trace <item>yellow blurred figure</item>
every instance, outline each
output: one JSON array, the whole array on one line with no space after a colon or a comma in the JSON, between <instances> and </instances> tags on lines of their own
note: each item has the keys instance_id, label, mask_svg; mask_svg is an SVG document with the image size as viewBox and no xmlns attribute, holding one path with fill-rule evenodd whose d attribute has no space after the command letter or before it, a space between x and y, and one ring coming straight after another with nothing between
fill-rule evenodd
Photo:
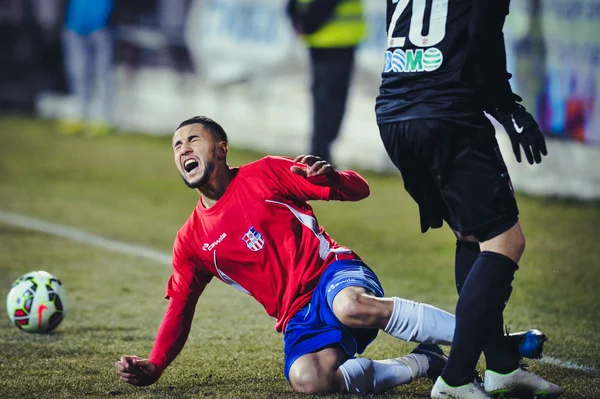
<instances>
[{"instance_id":1,"label":"yellow blurred figure","mask_svg":"<svg viewBox=\"0 0 600 399\"><path fill-rule=\"evenodd\" d=\"M331 146L339 134L346 107L346 103L354 65L355 53L366 32L366 27L361 0L288 0L288 14L297 33L309 49L312 79L312 101L313 115L311 143L309 152L333 163L331 156Z\"/></svg>"},{"instance_id":2,"label":"yellow blurred figure","mask_svg":"<svg viewBox=\"0 0 600 399\"><path fill-rule=\"evenodd\" d=\"M69 119L58 120L57 129L59 134L68 136L77 135L83 133L85 129L85 124L79 120Z\"/></svg>"},{"instance_id":3,"label":"yellow blurred figure","mask_svg":"<svg viewBox=\"0 0 600 399\"><path fill-rule=\"evenodd\" d=\"M311 0L293 0L289 3L296 3L296 16L294 20L296 29L309 48L333 48L356 47L364 37L366 32L366 23L364 19L361 0L339 0L335 1Z\"/></svg>"},{"instance_id":4,"label":"yellow blurred figure","mask_svg":"<svg viewBox=\"0 0 600 399\"><path fill-rule=\"evenodd\" d=\"M94 137L105 136L112 133L114 129L108 124L101 121L91 122L87 123L79 120L69 119L62 119L57 122L57 130L59 134L67 136L83 135L89 137Z\"/></svg>"},{"instance_id":5,"label":"yellow blurred figure","mask_svg":"<svg viewBox=\"0 0 600 399\"><path fill-rule=\"evenodd\" d=\"M85 135L89 137L105 136L111 133L113 129L109 124L101 122L94 122L87 124L85 131Z\"/></svg>"}]
</instances>

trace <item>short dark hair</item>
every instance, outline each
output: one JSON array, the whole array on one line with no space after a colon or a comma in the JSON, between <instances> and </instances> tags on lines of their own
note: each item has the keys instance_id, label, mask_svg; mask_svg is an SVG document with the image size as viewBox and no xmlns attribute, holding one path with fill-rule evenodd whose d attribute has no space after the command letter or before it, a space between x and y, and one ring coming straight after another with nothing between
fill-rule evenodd
<instances>
[{"instance_id":1,"label":"short dark hair","mask_svg":"<svg viewBox=\"0 0 600 399\"><path fill-rule=\"evenodd\" d=\"M217 138L221 141L228 143L228 139L227 135L222 126L212 119L205 116L194 116L180 123L176 130L180 129L182 127L193 124L199 124L203 126L213 134Z\"/></svg>"}]
</instances>

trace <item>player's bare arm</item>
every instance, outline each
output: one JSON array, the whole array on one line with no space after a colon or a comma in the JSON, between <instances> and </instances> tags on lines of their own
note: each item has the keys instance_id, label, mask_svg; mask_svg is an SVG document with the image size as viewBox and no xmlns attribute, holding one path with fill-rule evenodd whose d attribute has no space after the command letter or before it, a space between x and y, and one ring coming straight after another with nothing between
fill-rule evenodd
<instances>
[{"instance_id":1,"label":"player's bare arm","mask_svg":"<svg viewBox=\"0 0 600 399\"><path fill-rule=\"evenodd\" d=\"M170 298L169 304L157 333L155 342L151 353L148 359L143 358L133 355L122 356L115 364L119 378L122 382L137 386L144 386L152 384L157 381L168 366L178 356L185 344L190 331L195 308L197 301L195 296L186 300Z\"/></svg>"}]
</instances>

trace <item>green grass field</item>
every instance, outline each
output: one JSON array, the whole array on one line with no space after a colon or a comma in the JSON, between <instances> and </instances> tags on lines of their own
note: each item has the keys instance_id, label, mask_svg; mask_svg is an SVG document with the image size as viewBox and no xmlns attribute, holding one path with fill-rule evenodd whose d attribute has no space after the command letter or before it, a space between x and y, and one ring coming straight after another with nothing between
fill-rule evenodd
<instances>
[{"instance_id":1,"label":"green grass field","mask_svg":"<svg viewBox=\"0 0 600 399\"><path fill-rule=\"evenodd\" d=\"M282 337L273 330L274 323L254 300L215 280L200 300L189 341L180 356L153 387L132 388L118 381L112 364L124 353L147 357L167 303L162 296L171 268L163 264L0 223L0 306L5 309L4 299L15 277L32 270L45 270L60 277L69 295L69 314L55 333L48 335L29 335L12 326L7 316L0 317L0 398L112 397L175 398L181 397L266 398L295 397L283 377ZM198 196L182 184L173 164L169 137L122 135L98 138L56 136L49 121L2 117L0 121L0 210L17 213L169 253L176 232L194 207ZM579 204L519 195L523 226L528 242L505 318L512 331L536 327L547 333L551 339L546 346L546 356L600 370L600 243L600 207L597 203ZM419 230L417 209L397 177L365 174L371 185L372 196L360 203L314 203L320 222L337 241L356 250L379 275L387 294L430 303L452 312L456 301L453 277L454 241L450 230L442 229L422 235ZM600 398L599 372L578 370L530 360L530 369L565 387L565 398ZM364 355L376 358L399 357L415 347L381 334ZM428 398L431 382L422 381L395 390L381 397ZM229 164L236 165L259 158L261 154L231 150Z\"/></svg>"}]
</instances>

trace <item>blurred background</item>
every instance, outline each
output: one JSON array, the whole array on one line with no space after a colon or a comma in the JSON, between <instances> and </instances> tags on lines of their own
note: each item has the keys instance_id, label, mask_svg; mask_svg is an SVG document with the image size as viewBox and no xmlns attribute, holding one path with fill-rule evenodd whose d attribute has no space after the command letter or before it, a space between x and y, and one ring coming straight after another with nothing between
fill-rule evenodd
<instances>
[{"instance_id":1,"label":"blurred background","mask_svg":"<svg viewBox=\"0 0 600 399\"><path fill-rule=\"evenodd\" d=\"M210 116L225 125L234 146L272 153L297 155L314 149L312 145L311 59L286 10L288 0L81 0L74 3L90 3L84 7L64 0L0 0L0 113L21 113L52 119L61 133L79 133L84 127L81 115L85 113L89 134L140 132L151 134L170 134L180 121L198 113ZM589 199L600 198L600 168L596 162L600 153L600 104L598 100L600 69L600 0L520 0L513 2L505 30L513 90L520 94L548 136L550 154L539 167L516 163L503 133L498 135L516 187L524 192ZM385 1L363 0L365 32L358 44L346 110L339 134L330 151L337 164L381 171L393 170L379 138L374 109L385 48ZM92 26L88 33L81 20Z\"/></svg>"}]
</instances>

